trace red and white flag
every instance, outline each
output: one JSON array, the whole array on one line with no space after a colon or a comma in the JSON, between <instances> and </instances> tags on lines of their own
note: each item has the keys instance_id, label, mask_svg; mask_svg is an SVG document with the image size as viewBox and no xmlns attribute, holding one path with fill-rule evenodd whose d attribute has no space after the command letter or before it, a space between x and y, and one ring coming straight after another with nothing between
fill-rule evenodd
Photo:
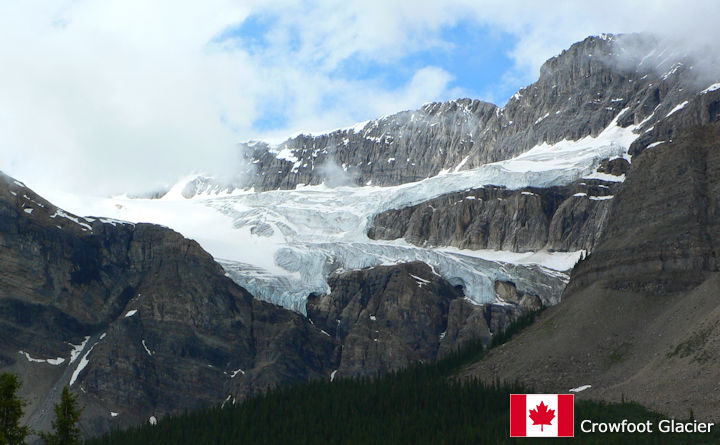
<instances>
[{"instance_id":1,"label":"red and white flag","mask_svg":"<svg viewBox=\"0 0 720 445\"><path fill-rule=\"evenodd\" d=\"M570 394L510 394L510 437L574 437L574 395Z\"/></svg>"}]
</instances>

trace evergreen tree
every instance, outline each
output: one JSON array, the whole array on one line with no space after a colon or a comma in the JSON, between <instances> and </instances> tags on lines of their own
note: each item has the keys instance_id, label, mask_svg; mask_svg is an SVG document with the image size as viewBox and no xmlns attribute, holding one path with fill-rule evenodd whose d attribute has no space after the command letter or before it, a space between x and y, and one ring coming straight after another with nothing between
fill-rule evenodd
<instances>
[{"instance_id":1,"label":"evergreen tree","mask_svg":"<svg viewBox=\"0 0 720 445\"><path fill-rule=\"evenodd\" d=\"M21 427L19 423L23 413L23 406L26 404L18 398L16 394L21 385L17 375L6 373L0 374L0 445L20 445L25 443L25 439L29 432L27 427Z\"/></svg>"},{"instance_id":2,"label":"evergreen tree","mask_svg":"<svg viewBox=\"0 0 720 445\"><path fill-rule=\"evenodd\" d=\"M77 425L82 411L77 405L77 396L71 394L67 385L63 390L60 403L55 405L55 410L56 420L52 422L53 434L41 433L40 435L47 445L80 445L80 431Z\"/></svg>"}]
</instances>

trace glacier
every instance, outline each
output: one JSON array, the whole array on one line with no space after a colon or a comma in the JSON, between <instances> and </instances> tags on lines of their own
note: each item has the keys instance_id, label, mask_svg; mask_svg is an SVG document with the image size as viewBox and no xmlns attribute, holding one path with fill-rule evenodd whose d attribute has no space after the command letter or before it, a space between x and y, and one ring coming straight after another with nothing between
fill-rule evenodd
<instances>
[{"instance_id":1,"label":"glacier","mask_svg":"<svg viewBox=\"0 0 720 445\"><path fill-rule=\"evenodd\" d=\"M490 251L474 251L446 248L427 248L410 245L401 240L391 241L372 241L365 235L373 216L385 210L417 204L443 194L491 185L514 189L565 185L579 179L597 177L597 168L603 159L628 156L628 148L637 137L636 126L623 128L617 125L617 117L602 133L575 141L564 140L552 145L543 143L514 158L484 165L472 170L449 169L436 176L412 183L389 187L369 186L299 186L295 189L260 192L237 189L220 193L203 193L187 199L181 192L197 175L187 176L159 200L124 196L108 197L77 196L55 191L47 193L48 197L61 207L80 215L101 215L123 221L157 223L171 228L199 242L225 269L226 275L259 298L304 313L306 297L311 293L325 293L329 291L327 279L331 273L410 261L423 261L453 284L463 286L467 298L475 303L497 302L493 285L496 280L513 281L519 290L538 294L546 305L556 304L569 277L569 271L585 252L533 252L524 254Z\"/></svg>"}]
</instances>

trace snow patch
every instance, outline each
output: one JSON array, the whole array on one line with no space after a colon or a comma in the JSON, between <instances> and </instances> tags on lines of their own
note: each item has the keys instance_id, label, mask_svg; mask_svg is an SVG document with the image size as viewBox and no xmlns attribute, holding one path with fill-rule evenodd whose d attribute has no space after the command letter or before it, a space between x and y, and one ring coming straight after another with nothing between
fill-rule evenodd
<instances>
[{"instance_id":1,"label":"snow patch","mask_svg":"<svg viewBox=\"0 0 720 445\"><path fill-rule=\"evenodd\" d=\"M125 318L131 317L137 313L138 311L135 309L129 311L125 314Z\"/></svg>"},{"instance_id":2,"label":"snow patch","mask_svg":"<svg viewBox=\"0 0 720 445\"><path fill-rule=\"evenodd\" d=\"M333 382L335 378L336 374L338 371L339 370L335 370L331 372L330 378L330 382Z\"/></svg>"},{"instance_id":3,"label":"snow patch","mask_svg":"<svg viewBox=\"0 0 720 445\"><path fill-rule=\"evenodd\" d=\"M646 148L648 149L653 148L666 143L666 141L662 140L664 141L660 141L649 144Z\"/></svg>"},{"instance_id":4,"label":"snow patch","mask_svg":"<svg viewBox=\"0 0 720 445\"><path fill-rule=\"evenodd\" d=\"M51 218L55 218L58 216L69 220L74 222L79 225L84 229L88 230L92 230L92 227L88 224L84 222L80 221L80 219L66 213L62 210L58 208L54 214L49 217Z\"/></svg>"},{"instance_id":5,"label":"snow patch","mask_svg":"<svg viewBox=\"0 0 720 445\"><path fill-rule=\"evenodd\" d=\"M72 375L68 386L72 386L82 371L87 365L89 363L88 356L92 351L99 341L98 341L84 354Z\"/></svg>"},{"instance_id":6,"label":"snow patch","mask_svg":"<svg viewBox=\"0 0 720 445\"><path fill-rule=\"evenodd\" d=\"M31 208L26 208L25 207L24 212L30 214L33 212L33 209Z\"/></svg>"},{"instance_id":7,"label":"snow patch","mask_svg":"<svg viewBox=\"0 0 720 445\"><path fill-rule=\"evenodd\" d=\"M90 336L86 336L83 342L79 345L75 345L71 343L67 343L74 348L71 351L69 364L73 363L78 357L82 351L85 347L90 338Z\"/></svg>"},{"instance_id":8,"label":"snow patch","mask_svg":"<svg viewBox=\"0 0 720 445\"><path fill-rule=\"evenodd\" d=\"M30 362L45 363L56 366L62 364L65 360L64 358L60 357L59 357L52 359L40 359L34 358L28 353L21 350L22 351L19 351L20 354L25 356L26 359Z\"/></svg>"},{"instance_id":9,"label":"snow patch","mask_svg":"<svg viewBox=\"0 0 720 445\"><path fill-rule=\"evenodd\" d=\"M534 125L536 125L543 121L543 120L549 116L549 113L546 113L546 114L539 118L534 122Z\"/></svg>"},{"instance_id":10,"label":"snow patch","mask_svg":"<svg viewBox=\"0 0 720 445\"><path fill-rule=\"evenodd\" d=\"M665 117L668 117L678 111L684 108L688 103L688 101L687 100L679 104L670 111Z\"/></svg>"},{"instance_id":11,"label":"snow patch","mask_svg":"<svg viewBox=\"0 0 720 445\"><path fill-rule=\"evenodd\" d=\"M111 411L110 413L111 417L117 417L119 414L120 413L114 412Z\"/></svg>"},{"instance_id":12,"label":"snow patch","mask_svg":"<svg viewBox=\"0 0 720 445\"><path fill-rule=\"evenodd\" d=\"M149 356L152 356L154 353L150 350L146 344L145 340L143 339L141 342L143 347Z\"/></svg>"},{"instance_id":13,"label":"snow patch","mask_svg":"<svg viewBox=\"0 0 720 445\"><path fill-rule=\"evenodd\" d=\"M276 158L279 159L288 161L294 163L298 161L298 159L290 148L285 147L281 151L276 154Z\"/></svg>"},{"instance_id":14,"label":"snow patch","mask_svg":"<svg viewBox=\"0 0 720 445\"><path fill-rule=\"evenodd\" d=\"M570 389L569 388L569 392L575 392L575 393L584 391L585 390L591 388L591 385L583 385L578 387Z\"/></svg>"},{"instance_id":15,"label":"snow patch","mask_svg":"<svg viewBox=\"0 0 720 445\"><path fill-rule=\"evenodd\" d=\"M714 83L702 91L700 94L705 94L720 89L720 83Z\"/></svg>"},{"instance_id":16,"label":"snow patch","mask_svg":"<svg viewBox=\"0 0 720 445\"><path fill-rule=\"evenodd\" d=\"M460 163L454 168L453 172L457 172L461 170L462 168L467 162L469 158L469 156L466 156L466 157L462 159Z\"/></svg>"},{"instance_id":17,"label":"snow patch","mask_svg":"<svg viewBox=\"0 0 720 445\"><path fill-rule=\"evenodd\" d=\"M148 419L149 424L153 426L157 425L157 420L155 416L150 416L149 421Z\"/></svg>"},{"instance_id":18,"label":"snow patch","mask_svg":"<svg viewBox=\"0 0 720 445\"><path fill-rule=\"evenodd\" d=\"M230 377L230 378L234 378L235 377L240 373L243 375L245 375L245 371L239 368L236 370L231 372Z\"/></svg>"},{"instance_id":19,"label":"snow patch","mask_svg":"<svg viewBox=\"0 0 720 445\"><path fill-rule=\"evenodd\" d=\"M418 283L418 287L422 287L424 284L428 284L431 282L428 280L424 279L412 274L408 274Z\"/></svg>"},{"instance_id":20,"label":"snow patch","mask_svg":"<svg viewBox=\"0 0 720 445\"><path fill-rule=\"evenodd\" d=\"M601 180L607 182L624 182L625 178L625 174L617 176L611 174L605 173L595 172L583 177L583 179L596 179Z\"/></svg>"}]
</instances>

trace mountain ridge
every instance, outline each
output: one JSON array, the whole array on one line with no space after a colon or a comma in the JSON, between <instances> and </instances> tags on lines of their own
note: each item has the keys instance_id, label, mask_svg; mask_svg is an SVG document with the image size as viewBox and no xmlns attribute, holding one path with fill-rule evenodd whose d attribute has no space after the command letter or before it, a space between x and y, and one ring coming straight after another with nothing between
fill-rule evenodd
<instances>
[{"instance_id":1,"label":"mountain ridge","mask_svg":"<svg viewBox=\"0 0 720 445\"><path fill-rule=\"evenodd\" d=\"M259 141L241 144L248 165L235 181L225 182L203 177L188 185L184 193L187 198L203 192L217 192L250 187L258 191L294 188L299 185L315 185L323 182L362 185L394 185L421 180L445 171L471 169L486 163L508 159L542 143L554 144L564 139L574 140L597 135L617 116L621 127L641 123L644 131L665 113L698 91L690 62L678 54L662 60L655 50L659 43L646 34L591 36L545 62L535 83L521 89L502 107L481 100L465 99L427 103L417 110L404 111L370 121L364 125L336 130L326 134L299 134L275 146ZM623 50L623 46L643 48L643 56Z\"/></svg>"},{"instance_id":2,"label":"mountain ridge","mask_svg":"<svg viewBox=\"0 0 720 445\"><path fill-rule=\"evenodd\" d=\"M242 283L264 286L262 268L228 260L221 265L201 245L168 228L107 218L76 216L51 204L14 179L0 174L0 300L0 334L12 340L0 348L0 367L39 383L28 389L30 425L47 429L52 400L63 383L79 389L87 409L83 427L90 436L117 426L130 426L186 408L233 401L278 384L396 370L409 362L434 360L471 341L487 342L522 314L559 301L562 289L564 302L544 312L536 326L466 370L464 376L511 379L540 366L536 383L561 392L590 382L576 381L594 373L606 379L586 394L613 399L621 389L642 398L642 391L610 380L646 360L654 366L663 361L708 375L715 345L713 293L717 268L713 218L716 214L716 141L720 116L720 88L698 86L690 65L661 52L632 66L615 60L625 37L647 43L643 36L586 38L543 65L539 81L521 90L502 108L471 98L432 104L372 121L362 127L315 136L299 135L274 148L262 143L246 146L251 180L238 185L201 176L173 189L177 200L221 193L220 198L197 204L221 213L231 232L205 226L213 235L245 232L259 241L288 282L306 293L296 300L309 317L258 300ZM511 252L555 251L584 259L575 266L566 289L567 273L539 264L473 257L473 250L499 247ZM681 314L697 318L699 326L685 320L668 328L685 297L694 305ZM366 239L362 230L372 215L371 238L408 241L416 245ZM418 246L452 246L471 249L463 252L424 249ZM506 172L513 187L486 183ZM662 336L661 349L652 349L649 333ZM255 187L255 193L243 191L243 201L231 193L242 187ZM483 165L497 168L485 176L472 177ZM705 376L691 397L708 390ZM303 191L301 185L323 183L327 187ZM549 358L548 348L560 345L562 354ZM569 360L574 369L561 369L559 357ZM677 188L661 182L665 176L677 179ZM526 352L531 358L523 362L514 351ZM667 407L643 398L662 412ZM699 406L704 416L713 406Z\"/></svg>"}]
</instances>

